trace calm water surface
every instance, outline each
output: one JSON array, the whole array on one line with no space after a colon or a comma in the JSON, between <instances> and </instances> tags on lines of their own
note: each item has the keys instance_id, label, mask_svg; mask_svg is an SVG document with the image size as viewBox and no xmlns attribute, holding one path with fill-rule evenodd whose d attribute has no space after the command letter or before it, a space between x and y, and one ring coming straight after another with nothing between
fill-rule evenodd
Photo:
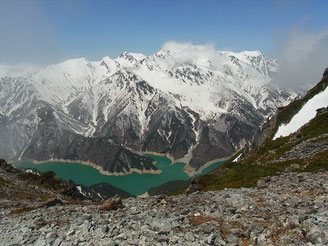
<instances>
[{"instance_id":1,"label":"calm water surface","mask_svg":"<svg viewBox=\"0 0 328 246\"><path fill-rule=\"evenodd\" d=\"M140 195L146 192L149 188L154 187L172 180L187 180L189 177L183 170L186 164L184 163L175 163L171 166L171 160L167 157L152 155L145 155L156 161L156 167L163 172L160 174L141 174L135 173L119 176L110 176L101 174L98 170L90 166L76 163L56 162L48 162L41 164L34 164L27 161L22 161L15 164L25 168L34 168L42 172L50 171L54 171L57 176L67 180L72 179L76 184L80 184L88 186L102 182L106 182L135 195ZM219 166L223 162L217 162L202 171L202 174L209 172Z\"/></svg>"}]
</instances>

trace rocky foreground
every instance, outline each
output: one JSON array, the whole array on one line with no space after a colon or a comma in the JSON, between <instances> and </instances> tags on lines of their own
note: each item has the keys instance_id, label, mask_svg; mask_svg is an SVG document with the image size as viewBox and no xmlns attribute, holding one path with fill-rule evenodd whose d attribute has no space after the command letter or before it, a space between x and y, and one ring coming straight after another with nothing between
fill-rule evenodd
<instances>
[{"instance_id":1,"label":"rocky foreground","mask_svg":"<svg viewBox=\"0 0 328 246\"><path fill-rule=\"evenodd\" d=\"M16 210L11 207L2 207L0 217L0 245L53 245L57 246L72 245L328 245L328 171L320 173L289 173L274 177L269 177L259 180L255 188L230 189L214 192L198 192L178 196L164 197L130 198L122 200L115 199L104 204L68 204L52 206L43 206L33 209L25 209Z\"/></svg>"}]
</instances>

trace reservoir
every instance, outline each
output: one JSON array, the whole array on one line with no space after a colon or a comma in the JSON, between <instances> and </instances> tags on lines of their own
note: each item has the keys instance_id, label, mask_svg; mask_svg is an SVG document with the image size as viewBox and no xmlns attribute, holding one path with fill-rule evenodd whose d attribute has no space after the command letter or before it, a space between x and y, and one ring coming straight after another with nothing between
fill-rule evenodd
<instances>
[{"instance_id":1,"label":"reservoir","mask_svg":"<svg viewBox=\"0 0 328 246\"><path fill-rule=\"evenodd\" d=\"M172 161L167 157L152 155L144 155L151 158L156 162L156 167L163 172L160 174L146 174L132 173L127 175L115 176L103 175L96 169L90 166L77 163L59 162L48 162L40 164L33 164L32 162L22 161L15 164L25 168L31 168L36 169L42 172L50 171L54 171L58 177L68 180L71 179L77 184L88 186L102 182L106 182L113 185L134 195L141 195L148 191L148 189L173 180L186 180L190 178L183 170L186 164L181 162L172 164ZM202 171L202 174L209 172L220 165L223 162L218 162L211 165Z\"/></svg>"}]
</instances>

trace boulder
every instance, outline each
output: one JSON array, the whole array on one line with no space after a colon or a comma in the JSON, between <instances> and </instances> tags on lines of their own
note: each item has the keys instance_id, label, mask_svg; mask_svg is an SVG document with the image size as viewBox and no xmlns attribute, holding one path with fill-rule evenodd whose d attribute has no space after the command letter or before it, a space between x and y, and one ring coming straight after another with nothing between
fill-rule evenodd
<instances>
[{"instance_id":1,"label":"boulder","mask_svg":"<svg viewBox=\"0 0 328 246\"><path fill-rule=\"evenodd\" d=\"M44 206L48 208L49 207L55 206L58 205L62 205L64 204L62 200L56 197L55 198L51 198L47 200L44 204Z\"/></svg>"},{"instance_id":2,"label":"boulder","mask_svg":"<svg viewBox=\"0 0 328 246\"><path fill-rule=\"evenodd\" d=\"M285 171L290 172L294 172L300 169L300 165L298 164L292 164L288 167L287 167Z\"/></svg>"},{"instance_id":3,"label":"boulder","mask_svg":"<svg viewBox=\"0 0 328 246\"><path fill-rule=\"evenodd\" d=\"M106 200L101 206L100 209L103 210L109 211L112 210L116 210L120 208L124 208L124 206L120 197L116 196L114 198Z\"/></svg>"},{"instance_id":4,"label":"boulder","mask_svg":"<svg viewBox=\"0 0 328 246\"><path fill-rule=\"evenodd\" d=\"M262 188L266 188L267 186L267 184L264 179L260 179L258 180L256 186L257 184L257 187L261 189Z\"/></svg>"}]
</instances>

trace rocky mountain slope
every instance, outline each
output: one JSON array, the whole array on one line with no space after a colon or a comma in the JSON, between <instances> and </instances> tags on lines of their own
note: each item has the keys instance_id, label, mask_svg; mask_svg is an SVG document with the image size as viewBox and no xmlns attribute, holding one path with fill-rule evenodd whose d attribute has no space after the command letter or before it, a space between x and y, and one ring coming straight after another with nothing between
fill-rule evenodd
<instances>
[{"instance_id":1,"label":"rocky mountain slope","mask_svg":"<svg viewBox=\"0 0 328 246\"><path fill-rule=\"evenodd\" d=\"M327 92L328 88L328 69L326 69L320 82L303 97L284 107L279 108L277 114L273 117L264 125L262 134L252 146L245 148L211 173L198 177L192 181L191 190L202 190L223 189L227 187L247 187L254 186L257 182L261 182L261 177L276 175L280 173L288 171L303 172L314 172L328 170L328 98L325 97L320 99L320 103L318 107L312 103L316 98ZM308 107L310 102L311 104L311 111L316 110L316 115L301 126L293 121L299 114L303 114L304 109ZM291 124L295 124L292 131L289 135L277 137L277 132L283 127ZM326 107L318 108L323 105Z\"/></svg>"},{"instance_id":2,"label":"rocky mountain slope","mask_svg":"<svg viewBox=\"0 0 328 246\"><path fill-rule=\"evenodd\" d=\"M190 46L164 50L147 57L140 54L123 52L116 60L105 56L101 61L89 61L85 59L75 59L26 73L22 71L16 76L13 69L1 67L0 88L0 138L5 139L0 146L0 156L9 160L26 159L42 160L55 159L72 159L92 162L106 171L113 172L127 173L135 169L151 172L157 169L150 161L132 152L139 151L149 151L169 154L175 159L183 158L195 171L208 161L228 156L252 141L259 131L259 126L280 106L285 105L297 96L294 92L280 89L271 78L278 68L277 62L257 51L247 51L238 53L214 51L210 54L202 52L202 46ZM102 148L96 153L107 153L99 155L94 153L96 148Z\"/></svg>"},{"instance_id":3,"label":"rocky mountain slope","mask_svg":"<svg viewBox=\"0 0 328 246\"><path fill-rule=\"evenodd\" d=\"M156 245L282 245L327 245L328 241L328 175L327 171L320 173L289 173L276 177L267 177L264 183L255 188L231 189L213 192L199 192L171 197L130 198L122 200L115 199L102 204L59 204L55 206L43 207L31 207L19 210L12 207L2 207L0 217L0 245Z\"/></svg>"}]
</instances>

